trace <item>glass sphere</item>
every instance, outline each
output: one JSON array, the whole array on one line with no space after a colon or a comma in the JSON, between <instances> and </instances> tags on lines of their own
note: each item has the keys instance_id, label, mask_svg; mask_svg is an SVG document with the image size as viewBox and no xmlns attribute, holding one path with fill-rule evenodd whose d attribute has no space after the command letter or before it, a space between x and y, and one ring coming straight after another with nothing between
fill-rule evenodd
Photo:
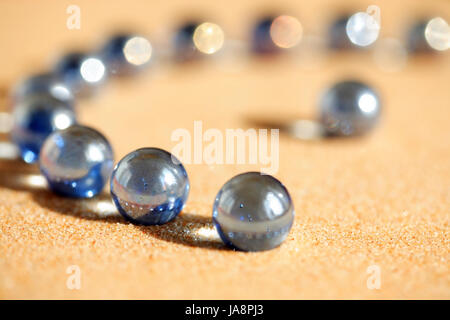
<instances>
[{"instance_id":1,"label":"glass sphere","mask_svg":"<svg viewBox=\"0 0 450 320\"><path fill-rule=\"evenodd\" d=\"M370 45L376 41L379 35L380 29L379 21L378 21L371 15L365 12L358 12L351 16L348 20L346 26L346 32L348 37L352 43L358 46L365 47Z\"/></svg>"},{"instance_id":2,"label":"glass sphere","mask_svg":"<svg viewBox=\"0 0 450 320\"><path fill-rule=\"evenodd\" d=\"M109 39L105 45L100 51L99 55L104 62L109 73L116 75L130 75L140 70L149 63L152 55L152 47L149 41L145 38L141 36L130 34L117 34Z\"/></svg>"},{"instance_id":3,"label":"glass sphere","mask_svg":"<svg viewBox=\"0 0 450 320\"><path fill-rule=\"evenodd\" d=\"M99 58L79 53L72 53L63 57L55 66L55 73L76 96L89 96L95 91L100 84L104 82L106 75L106 69L104 63Z\"/></svg>"},{"instance_id":4,"label":"glass sphere","mask_svg":"<svg viewBox=\"0 0 450 320\"><path fill-rule=\"evenodd\" d=\"M104 186L108 180L113 169L114 162L112 149L109 143L105 137L97 131L88 127L78 125L74 125L64 130L56 131L49 136L44 143L40 155L40 168L42 173L46 178L50 187L54 192L64 196L79 198L90 198L100 193Z\"/></svg>"},{"instance_id":5,"label":"glass sphere","mask_svg":"<svg viewBox=\"0 0 450 320\"><path fill-rule=\"evenodd\" d=\"M294 208L289 193L282 183L270 175L262 175L257 172L248 172L234 177L221 188L215 199L213 210L213 221L222 240L230 247L246 251L259 251L272 249L280 245L286 238L293 223L294 217Z\"/></svg>"},{"instance_id":6,"label":"glass sphere","mask_svg":"<svg viewBox=\"0 0 450 320\"><path fill-rule=\"evenodd\" d=\"M225 40L225 36L222 28L218 25L213 23L205 22L198 26L195 30L193 37L194 44L199 51L206 54L213 54L219 51L223 46Z\"/></svg>"},{"instance_id":7,"label":"glass sphere","mask_svg":"<svg viewBox=\"0 0 450 320\"><path fill-rule=\"evenodd\" d=\"M271 16L267 16L259 20L255 25L253 29L251 37L252 51L257 54L272 54L280 52L280 48L273 42L271 35L271 29L274 19L275 18Z\"/></svg>"},{"instance_id":8,"label":"glass sphere","mask_svg":"<svg viewBox=\"0 0 450 320\"><path fill-rule=\"evenodd\" d=\"M192 60L200 57L197 49L194 42L194 35L195 31L199 25L199 23L195 21L191 21L186 23L179 27L175 34L173 41L174 45L174 58L179 62L184 62Z\"/></svg>"},{"instance_id":9,"label":"glass sphere","mask_svg":"<svg viewBox=\"0 0 450 320\"><path fill-rule=\"evenodd\" d=\"M188 197L190 187L187 172L181 163L173 156L169 153L163 150L155 148L143 148L130 153L123 158L115 167L111 177L111 195L120 213L127 219L134 223L146 225L157 225L166 223L175 218L183 208Z\"/></svg>"},{"instance_id":10,"label":"glass sphere","mask_svg":"<svg viewBox=\"0 0 450 320\"><path fill-rule=\"evenodd\" d=\"M338 17L330 26L328 31L329 43L329 48L337 50L344 50L353 49L357 48L350 40L347 35L346 30L346 26L349 19L351 15L343 14Z\"/></svg>"},{"instance_id":11,"label":"glass sphere","mask_svg":"<svg viewBox=\"0 0 450 320\"><path fill-rule=\"evenodd\" d=\"M381 104L378 94L372 88L360 82L354 81L344 81L338 83L326 91L321 100L320 105L320 120L327 134L332 135L339 135L343 136L358 135L368 132L371 128L375 126L379 118L381 110Z\"/></svg>"},{"instance_id":12,"label":"glass sphere","mask_svg":"<svg viewBox=\"0 0 450 320\"><path fill-rule=\"evenodd\" d=\"M37 161L41 147L45 140L53 131L58 130L65 129L76 123L76 116L72 106L68 101L60 100L49 94L35 94L18 99L13 108L13 127L11 133L11 139L17 145L20 150L21 156L25 162L30 163Z\"/></svg>"},{"instance_id":13,"label":"glass sphere","mask_svg":"<svg viewBox=\"0 0 450 320\"><path fill-rule=\"evenodd\" d=\"M69 88L54 75L49 73L39 74L30 77L21 82L14 90L14 98L16 101L19 100L24 99L32 95L39 94L49 94L56 98L74 104L73 95Z\"/></svg>"}]
</instances>

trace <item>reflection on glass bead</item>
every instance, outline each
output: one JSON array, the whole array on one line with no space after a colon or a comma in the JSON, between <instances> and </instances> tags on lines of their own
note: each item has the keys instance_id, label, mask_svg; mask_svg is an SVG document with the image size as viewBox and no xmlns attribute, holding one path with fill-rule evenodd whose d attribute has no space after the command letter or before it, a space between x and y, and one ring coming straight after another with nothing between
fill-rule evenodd
<instances>
[{"instance_id":1,"label":"reflection on glass bead","mask_svg":"<svg viewBox=\"0 0 450 320\"><path fill-rule=\"evenodd\" d=\"M289 193L282 183L270 175L262 175L257 172L248 172L234 177L223 186L216 197L213 209L213 221L220 236L225 243L233 248L246 251L259 251L272 249L280 245L286 238L293 223L294 217L294 208Z\"/></svg>"},{"instance_id":2,"label":"reflection on glass bead","mask_svg":"<svg viewBox=\"0 0 450 320\"><path fill-rule=\"evenodd\" d=\"M95 130L90 128L78 125L74 125L64 130L56 131L49 136L44 143L40 156L40 168L42 173L46 178L50 187L54 192L64 196L80 198L90 198L100 193L109 178L112 171L114 162L112 149L109 143L104 136Z\"/></svg>"},{"instance_id":3,"label":"reflection on glass bead","mask_svg":"<svg viewBox=\"0 0 450 320\"><path fill-rule=\"evenodd\" d=\"M119 34L112 37L101 50L100 55L107 68L110 73L118 75L125 75L132 74L142 69L150 61L152 54L152 47L149 41L145 38L140 36L129 34Z\"/></svg>"},{"instance_id":4,"label":"reflection on glass bead","mask_svg":"<svg viewBox=\"0 0 450 320\"><path fill-rule=\"evenodd\" d=\"M134 223L146 225L156 225L163 224L175 218L183 208L189 193L189 182L187 172L181 163L169 153L163 150L155 148L143 148L135 151L124 157L116 166L111 177L111 194L115 204L121 214L127 219Z\"/></svg>"},{"instance_id":5,"label":"reflection on glass bead","mask_svg":"<svg viewBox=\"0 0 450 320\"><path fill-rule=\"evenodd\" d=\"M425 30L425 38L429 46L435 50L442 51L447 50L450 45L450 27L448 23L441 17L437 17L430 20L427 24Z\"/></svg>"},{"instance_id":6,"label":"reflection on glass bead","mask_svg":"<svg viewBox=\"0 0 450 320\"><path fill-rule=\"evenodd\" d=\"M101 84L105 79L106 68L103 62L99 58L93 57L80 53L73 53L67 55L60 60L55 67L55 73L74 94L78 96L87 96L93 93L97 86Z\"/></svg>"},{"instance_id":7,"label":"reflection on glass bead","mask_svg":"<svg viewBox=\"0 0 450 320\"><path fill-rule=\"evenodd\" d=\"M253 29L251 41L252 45L252 49L254 53L261 54L273 54L279 52L279 48L273 41L271 35L271 27L275 17L267 16L257 22Z\"/></svg>"},{"instance_id":8,"label":"reflection on glass bead","mask_svg":"<svg viewBox=\"0 0 450 320\"><path fill-rule=\"evenodd\" d=\"M58 99L48 94L34 94L19 100L13 109L13 126L11 134L12 141L19 147L23 160L28 163L32 163L37 161L42 144L49 134L56 130L64 129L70 126L76 122L76 118L75 113L70 103Z\"/></svg>"},{"instance_id":9,"label":"reflection on glass bead","mask_svg":"<svg viewBox=\"0 0 450 320\"><path fill-rule=\"evenodd\" d=\"M320 105L320 120L327 134L332 135L340 135L347 136L364 134L377 124L380 114L381 106L379 97L373 89L363 83L355 81L344 81L337 84L326 91L321 100Z\"/></svg>"},{"instance_id":10,"label":"reflection on glass bead","mask_svg":"<svg viewBox=\"0 0 450 320\"><path fill-rule=\"evenodd\" d=\"M348 20L346 26L346 32L348 37L352 43L358 46L363 47L369 46L377 40L379 34L380 28L379 22L371 15L365 12L358 12L351 16Z\"/></svg>"},{"instance_id":11,"label":"reflection on glass bead","mask_svg":"<svg viewBox=\"0 0 450 320\"><path fill-rule=\"evenodd\" d=\"M225 36L223 31L221 27L213 23L205 22L198 26L195 31L193 36L193 40L196 47L200 52L207 54L213 54L220 50L224 43Z\"/></svg>"},{"instance_id":12,"label":"reflection on glass bead","mask_svg":"<svg viewBox=\"0 0 450 320\"><path fill-rule=\"evenodd\" d=\"M15 88L14 95L14 100L20 100L35 94L49 94L56 98L73 104L73 95L67 86L50 73L44 74L38 74L30 77L26 79L22 82Z\"/></svg>"},{"instance_id":13,"label":"reflection on glass bead","mask_svg":"<svg viewBox=\"0 0 450 320\"><path fill-rule=\"evenodd\" d=\"M200 24L194 21L186 23L177 30L175 34L173 42L174 42L174 57L176 61L182 62L191 60L199 57L198 52L195 46L193 38L196 28Z\"/></svg>"}]
</instances>

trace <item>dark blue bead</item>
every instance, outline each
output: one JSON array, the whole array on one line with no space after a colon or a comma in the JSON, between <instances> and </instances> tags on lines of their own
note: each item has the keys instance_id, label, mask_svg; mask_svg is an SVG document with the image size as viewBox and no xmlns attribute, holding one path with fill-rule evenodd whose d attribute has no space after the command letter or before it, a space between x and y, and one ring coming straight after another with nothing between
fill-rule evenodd
<instances>
[{"instance_id":1,"label":"dark blue bead","mask_svg":"<svg viewBox=\"0 0 450 320\"><path fill-rule=\"evenodd\" d=\"M115 204L121 214L127 219L134 223L146 225L156 225L163 224L175 218L182 210L189 194L189 182L187 174L182 164L169 153L163 150L155 148L145 148L134 151L123 158L116 166L111 177L111 194Z\"/></svg>"},{"instance_id":2,"label":"dark blue bead","mask_svg":"<svg viewBox=\"0 0 450 320\"><path fill-rule=\"evenodd\" d=\"M213 222L223 242L233 248L246 251L259 251L272 249L278 246L286 239L294 220L294 209L288 190L276 179L268 175L263 175L257 172L248 172L234 177L223 186L216 197L213 209Z\"/></svg>"},{"instance_id":3,"label":"dark blue bead","mask_svg":"<svg viewBox=\"0 0 450 320\"><path fill-rule=\"evenodd\" d=\"M73 95L69 88L59 79L53 74L47 73L43 73L32 76L26 79L17 85L14 91L14 99L17 101L36 94L49 94L58 99L66 101L72 104L74 103L73 99Z\"/></svg>"},{"instance_id":4,"label":"dark blue bead","mask_svg":"<svg viewBox=\"0 0 450 320\"><path fill-rule=\"evenodd\" d=\"M425 30L429 20L427 19L420 19L414 23L411 27L408 32L407 39L407 48L409 52L414 53L422 54L423 53L429 53L433 52L432 48L431 48L426 40L425 35Z\"/></svg>"},{"instance_id":5,"label":"dark blue bead","mask_svg":"<svg viewBox=\"0 0 450 320\"><path fill-rule=\"evenodd\" d=\"M74 94L74 95L83 97L91 95L96 89L103 82L105 78L106 69L103 63L100 59L93 56L89 56L83 53L76 52L64 56L56 65L54 69L55 74ZM83 65L89 58L91 61L95 60L94 68L92 63L90 64L91 68L87 68L85 64L83 69Z\"/></svg>"},{"instance_id":6,"label":"dark blue bead","mask_svg":"<svg viewBox=\"0 0 450 320\"><path fill-rule=\"evenodd\" d=\"M271 37L270 30L274 19L275 18L271 16L267 16L257 22L253 30L251 39L252 49L253 52L259 54L271 54L279 52L279 48L276 46Z\"/></svg>"},{"instance_id":7,"label":"dark blue bead","mask_svg":"<svg viewBox=\"0 0 450 320\"><path fill-rule=\"evenodd\" d=\"M348 37L347 33L346 28L347 23L351 15L346 14L340 16L330 25L328 33L329 39L329 47L333 49L340 50L355 49L360 47L353 44Z\"/></svg>"},{"instance_id":8,"label":"dark blue bead","mask_svg":"<svg viewBox=\"0 0 450 320\"><path fill-rule=\"evenodd\" d=\"M13 110L14 125L11 134L12 141L19 147L23 160L28 163L32 163L37 161L41 147L44 141L53 131L66 128L75 123L76 119L75 113L71 104L66 101L59 100L48 94L35 94L18 101Z\"/></svg>"},{"instance_id":9,"label":"dark blue bead","mask_svg":"<svg viewBox=\"0 0 450 320\"><path fill-rule=\"evenodd\" d=\"M121 76L124 75L130 75L135 73L143 68L146 63L140 64L139 65L133 64L128 61L124 51L126 46L129 41L136 37L143 38L134 34L122 33L114 36L109 39L99 53L100 58L105 64L109 73L112 74Z\"/></svg>"},{"instance_id":10,"label":"dark blue bead","mask_svg":"<svg viewBox=\"0 0 450 320\"><path fill-rule=\"evenodd\" d=\"M195 21L191 21L186 23L179 28L176 32L173 40L174 50L174 54L175 60L181 62L191 60L199 57L199 53L196 48L193 40L193 36L195 31L199 24Z\"/></svg>"},{"instance_id":11,"label":"dark blue bead","mask_svg":"<svg viewBox=\"0 0 450 320\"><path fill-rule=\"evenodd\" d=\"M42 148L40 156L40 168L42 173L46 178L51 189L56 193L67 197L84 198L90 198L100 193L109 178L112 171L114 162L112 149L105 137L95 130L84 126L75 125L63 130L54 132L47 138Z\"/></svg>"}]
</instances>

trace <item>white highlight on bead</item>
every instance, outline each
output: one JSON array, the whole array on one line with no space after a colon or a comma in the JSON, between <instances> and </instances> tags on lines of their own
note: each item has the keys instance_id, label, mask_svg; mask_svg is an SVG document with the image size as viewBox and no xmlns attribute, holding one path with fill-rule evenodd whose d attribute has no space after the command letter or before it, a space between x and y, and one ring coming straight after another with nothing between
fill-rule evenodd
<instances>
[{"instance_id":1,"label":"white highlight on bead","mask_svg":"<svg viewBox=\"0 0 450 320\"><path fill-rule=\"evenodd\" d=\"M353 15L348 19L346 27L346 32L348 37L353 44L364 47L370 45L376 41L379 35L380 27L380 23L371 15L366 12L358 12Z\"/></svg>"},{"instance_id":2,"label":"white highlight on bead","mask_svg":"<svg viewBox=\"0 0 450 320\"><path fill-rule=\"evenodd\" d=\"M100 162L104 160L104 155L101 151L97 146L91 144L91 145L88 146L87 152L89 160L92 161Z\"/></svg>"},{"instance_id":3,"label":"white highlight on bead","mask_svg":"<svg viewBox=\"0 0 450 320\"><path fill-rule=\"evenodd\" d=\"M303 32L303 28L301 24L297 18L290 16L285 15L281 15L274 19L271 25L270 29L270 33L272 40L278 47L283 48L291 48L299 44L302 38Z\"/></svg>"},{"instance_id":4,"label":"white highlight on bead","mask_svg":"<svg viewBox=\"0 0 450 320\"><path fill-rule=\"evenodd\" d=\"M96 58L88 58L82 62L80 69L81 76L82 76L84 80L90 83L96 83L102 80L105 74L105 67L102 61Z\"/></svg>"},{"instance_id":5,"label":"white highlight on bead","mask_svg":"<svg viewBox=\"0 0 450 320\"><path fill-rule=\"evenodd\" d=\"M55 126L58 130L62 130L67 128L72 124L72 120L71 116L67 113L58 113L53 120Z\"/></svg>"},{"instance_id":6,"label":"white highlight on bead","mask_svg":"<svg viewBox=\"0 0 450 320\"><path fill-rule=\"evenodd\" d=\"M50 88L50 90L51 94L55 97L59 99L67 101L73 98L72 94L68 88L62 85L58 84L54 85Z\"/></svg>"},{"instance_id":7,"label":"white highlight on bead","mask_svg":"<svg viewBox=\"0 0 450 320\"><path fill-rule=\"evenodd\" d=\"M428 44L434 49L440 51L444 51L448 49L450 45L450 27L448 23L441 17L437 17L430 20L427 24L425 31L425 38Z\"/></svg>"},{"instance_id":8,"label":"white highlight on bead","mask_svg":"<svg viewBox=\"0 0 450 320\"><path fill-rule=\"evenodd\" d=\"M199 51L206 54L211 54L215 53L220 50L223 46L225 38L224 32L221 27L213 23L206 22L201 24L196 28L194 32L193 39L194 44Z\"/></svg>"},{"instance_id":9,"label":"white highlight on bead","mask_svg":"<svg viewBox=\"0 0 450 320\"><path fill-rule=\"evenodd\" d=\"M150 42L146 38L138 36L135 36L128 40L125 44L123 51L126 60L130 63L137 66L143 65L147 63L150 59L152 55L152 47Z\"/></svg>"},{"instance_id":10,"label":"white highlight on bead","mask_svg":"<svg viewBox=\"0 0 450 320\"><path fill-rule=\"evenodd\" d=\"M361 96L358 101L358 104L360 108L364 113L368 113L368 114L372 113L376 110L377 104L375 97L371 94L366 93L362 95Z\"/></svg>"}]
</instances>

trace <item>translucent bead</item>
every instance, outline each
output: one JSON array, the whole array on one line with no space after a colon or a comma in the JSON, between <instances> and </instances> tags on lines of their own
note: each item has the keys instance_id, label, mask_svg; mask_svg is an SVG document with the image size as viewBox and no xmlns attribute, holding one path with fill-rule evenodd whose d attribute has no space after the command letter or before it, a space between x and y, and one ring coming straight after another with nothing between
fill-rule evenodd
<instances>
[{"instance_id":1,"label":"translucent bead","mask_svg":"<svg viewBox=\"0 0 450 320\"><path fill-rule=\"evenodd\" d=\"M357 12L348 19L346 26L346 32L348 37L352 43L356 45L361 47L365 47L370 45L376 41L379 35L380 27L379 21L377 21L375 17L365 12Z\"/></svg>"},{"instance_id":2,"label":"translucent bead","mask_svg":"<svg viewBox=\"0 0 450 320\"><path fill-rule=\"evenodd\" d=\"M272 24L275 18L271 16L267 16L259 20L254 27L252 33L251 39L252 47L252 51L257 54L272 54L276 53L280 51L278 46L273 42L271 35L271 30Z\"/></svg>"},{"instance_id":3,"label":"translucent bead","mask_svg":"<svg viewBox=\"0 0 450 320\"><path fill-rule=\"evenodd\" d=\"M175 218L183 208L188 196L190 187L187 172L181 163L169 153L163 150L155 148L143 148L130 153L123 158L116 166L111 177L111 195L120 213L127 219L134 223L148 225L156 225L163 224Z\"/></svg>"},{"instance_id":4,"label":"translucent bead","mask_svg":"<svg viewBox=\"0 0 450 320\"><path fill-rule=\"evenodd\" d=\"M38 74L30 77L26 79L17 85L14 91L14 100L20 100L35 94L49 94L56 98L61 100L66 101L72 104L74 103L73 98L74 98L72 93L67 86L58 79L55 75L48 73Z\"/></svg>"},{"instance_id":5,"label":"translucent bead","mask_svg":"<svg viewBox=\"0 0 450 320\"><path fill-rule=\"evenodd\" d=\"M270 175L262 175L257 172L248 172L234 177L223 186L216 197L213 209L213 221L223 241L228 245L234 248L246 251L259 251L272 249L280 245L286 238L293 223L294 217L294 208L289 193L282 183Z\"/></svg>"},{"instance_id":6,"label":"translucent bead","mask_svg":"<svg viewBox=\"0 0 450 320\"><path fill-rule=\"evenodd\" d=\"M30 163L37 161L41 147L44 141L53 131L67 128L76 122L76 116L71 104L69 102L60 100L48 94L33 94L17 101L13 109L13 127L11 133L11 139L20 148L21 156L25 162Z\"/></svg>"},{"instance_id":7,"label":"translucent bead","mask_svg":"<svg viewBox=\"0 0 450 320\"><path fill-rule=\"evenodd\" d=\"M109 39L100 52L99 55L106 66L109 73L116 75L130 75L144 68L149 62L152 56L152 47L149 41L145 38L141 36L130 34L118 34Z\"/></svg>"},{"instance_id":8,"label":"translucent bead","mask_svg":"<svg viewBox=\"0 0 450 320\"><path fill-rule=\"evenodd\" d=\"M224 43L225 37L224 33L222 29L219 25L213 23L205 22L200 25L196 28L193 36L193 40L196 47L199 51L205 54L213 54L220 50Z\"/></svg>"},{"instance_id":9,"label":"translucent bead","mask_svg":"<svg viewBox=\"0 0 450 320\"><path fill-rule=\"evenodd\" d=\"M98 57L90 56L80 53L72 53L65 56L59 61L55 67L55 73L76 96L89 96L95 91L100 84L104 82L106 74L106 69L104 63Z\"/></svg>"},{"instance_id":10,"label":"translucent bead","mask_svg":"<svg viewBox=\"0 0 450 320\"><path fill-rule=\"evenodd\" d=\"M40 168L42 173L46 178L50 187L54 192L64 196L80 198L90 198L101 192L101 191L108 180L112 171L114 163L112 148L104 136L97 131L88 127L75 125L63 130L52 133L46 140L42 148L40 156Z\"/></svg>"},{"instance_id":11,"label":"translucent bead","mask_svg":"<svg viewBox=\"0 0 450 320\"><path fill-rule=\"evenodd\" d=\"M338 83L326 91L321 100L320 105L320 120L327 134L332 135L342 135L344 136L364 134L374 127L378 121L381 110L381 106L379 96L368 86L360 82L354 81L344 81Z\"/></svg>"}]
</instances>

